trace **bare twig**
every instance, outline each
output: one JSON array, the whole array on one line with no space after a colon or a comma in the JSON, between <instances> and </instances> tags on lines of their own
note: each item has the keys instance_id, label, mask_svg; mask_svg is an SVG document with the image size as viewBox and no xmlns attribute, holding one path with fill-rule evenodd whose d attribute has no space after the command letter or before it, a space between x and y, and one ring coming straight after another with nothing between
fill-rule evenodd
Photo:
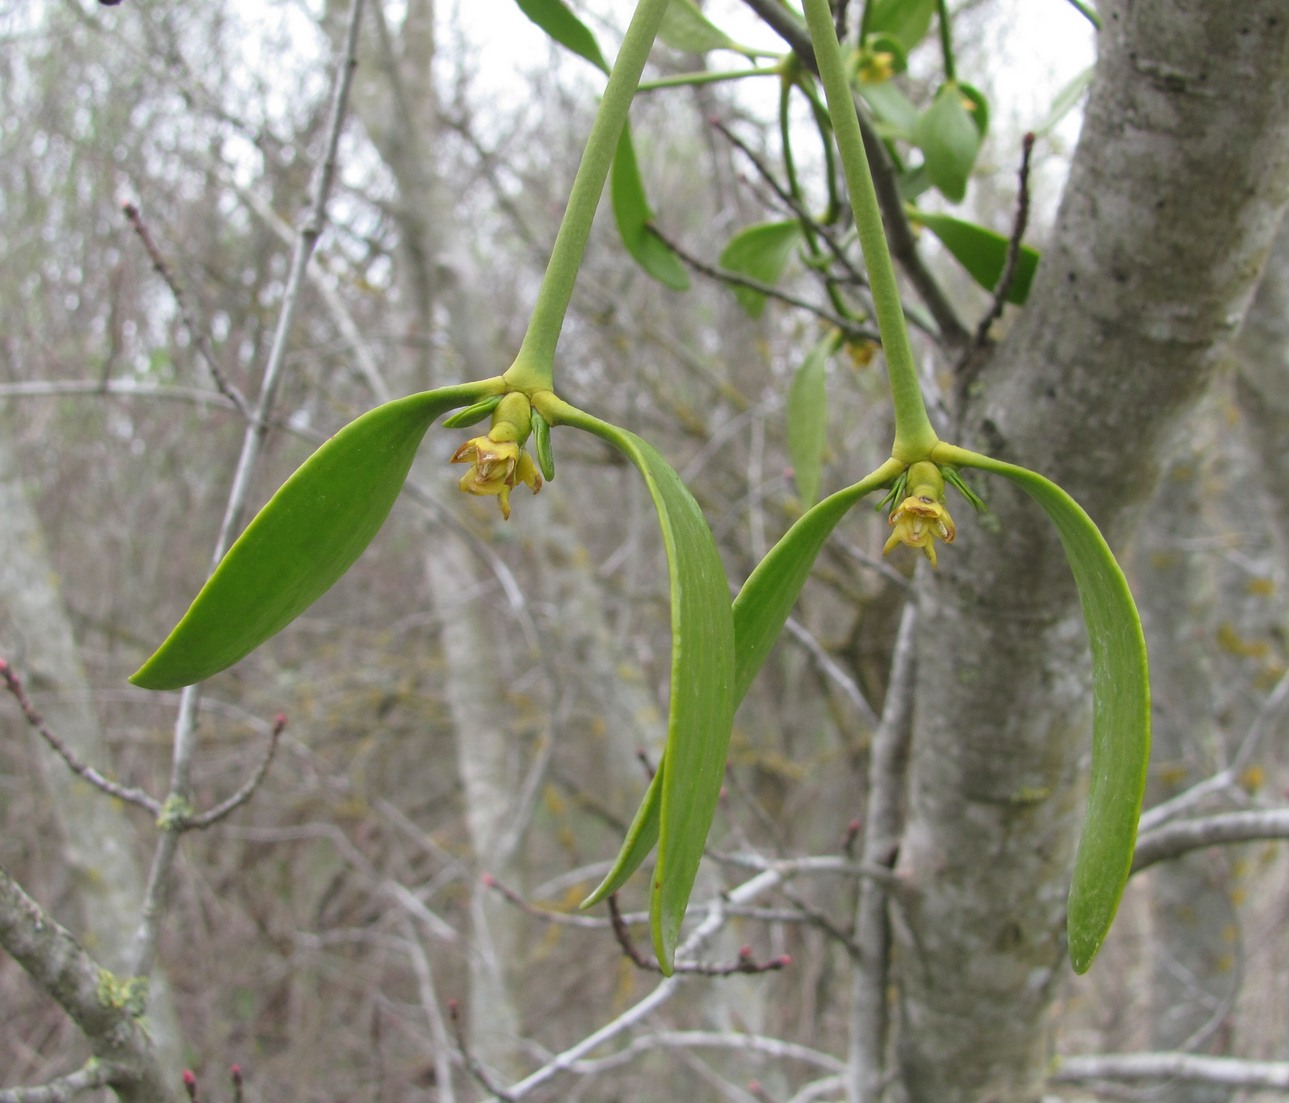
<instances>
[{"instance_id":1,"label":"bare twig","mask_svg":"<svg viewBox=\"0 0 1289 1103\"><path fill-rule=\"evenodd\" d=\"M146 398L184 402L233 409L237 408L231 400L213 390L195 387L163 386L126 379L88 380L70 379L66 380L24 380L0 384L0 398L29 397L59 397L71 395L106 395L115 397Z\"/></svg>"},{"instance_id":2,"label":"bare twig","mask_svg":"<svg viewBox=\"0 0 1289 1103\"><path fill-rule=\"evenodd\" d=\"M226 799L205 812L186 818L182 824L183 829L205 829L225 818L250 800L264 779L274 759L281 735L287 724L286 716L280 712L275 719L266 751L257 769L239 789Z\"/></svg>"},{"instance_id":3,"label":"bare twig","mask_svg":"<svg viewBox=\"0 0 1289 1103\"><path fill-rule=\"evenodd\" d=\"M603 929L611 925L611 921L588 915L569 913L541 907L532 903L519 893L505 885L491 874L483 874L482 881L484 886L500 894L506 901L530 916L552 924L589 929Z\"/></svg>"},{"instance_id":4,"label":"bare twig","mask_svg":"<svg viewBox=\"0 0 1289 1103\"><path fill-rule=\"evenodd\" d=\"M6 660L0 658L0 679L17 703L28 723L63 760L71 770L89 784L110 796L145 809L155 816L161 812L162 803L142 789L122 785L112 781L84 762L46 724L42 715L30 700L20 679Z\"/></svg>"},{"instance_id":5,"label":"bare twig","mask_svg":"<svg viewBox=\"0 0 1289 1103\"><path fill-rule=\"evenodd\" d=\"M675 963L675 972L711 977L723 977L741 974L751 974L775 971L791 965L792 961L789 955L782 955L764 962L754 961L750 947L744 946L740 950L736 961L722 964L710 964L691 961ZM626 921L619 910L615 893L607 899L614 934L625 956L641 970L661 974L662 970L657 962L644 956L634 944Z\"/></svg>"},{"instance_id":6,"label":"bare twig","mask_svg":"<svg viewBox=\"0 0 1289 1103\"><path fill-rule=\"evenodd\" d=\"M805 299L790 294L775 286L737 272L711 265L696 257L656 227L650 226L651 231L688 266L702 275L731 287L747 289L796 309L808 312L840 330L850 341L876 341L879 335L871 328L859 326L854 322Z\"/></svg>"},{"instance_id":7,"label":"bare twig","mask_svg":"<svg viewBox=\"0 0 1289 1103\"><path fill-rule=\"evenodd\" d=\"M962 376L963 385L969 384L982 362L982 355L988 346L990 329L1003 313L1006 302L1016 278L1022 253L1022 244L1028 223L1030 204L1029 181L1032 154L1035 138L1034 133L1026 133L1023 138L1021 163L1018 173L1018 184L1016 208L1003 269L993 293L991 305L978 324L971 345L958 360L955 371Z\"/></svg>"},{"instance_id":8,"label":"bare twig","mask_svg":"<svg viewBox=\"0 0 1289 1103\"><path fill-rule=\"evenodd\" d=\"M473 1078L494 1098L506 1103L512 1103L517 1097L501 1089L494 1084L486 1070L470 1050L460 1012L458 1000L452 999L448 1004L450 1019L459 1049L466 1067Z\"/></svg>"},{"instance_id":9,"label":"bare twig","mask_svg":"<svg viewBox=\"0 0 1289 1103\"><path fill-rule=\"evenodd\" d=\"M1286 672L1267 696L1228 766L1219 772L1171 798L1145 811L1140 818L1139 831L1143 835L1181 814L1195 807L1209 796L1238 789L1242 774L1256 754L1263 740L1272 730L1289 700L1289 672Z\"/></svg>"},{"instance_id":10,"label":"bare twig","mask_svg":"<svg viewBox=\"0 0 1289 1103\"><path fill-rule=\"evenodd\" d=\"M170 269L145 223L137 206L128 202L122 205L123 214L139 238L155 269L170 291L183 324L220 393L245 417L250 417L249 406L244 396L226 377L215 356L205 331L197 325L189 310L186 297L181 285Z\"/></svg>"},{"instance_id":11,"label":"bare twig","mask_svg":"<svg viewBox=\"0 0 1289 1103\"><path fill-rule=\"evenodd\" d=\"M1175 858L1190 851L1216 845L1272 839L1289 839L1289 807L1231 812L1166 824L1142 835L1138 840L1132 867L1134 875L1158 862Z\"/></svg>"}]
</instances>

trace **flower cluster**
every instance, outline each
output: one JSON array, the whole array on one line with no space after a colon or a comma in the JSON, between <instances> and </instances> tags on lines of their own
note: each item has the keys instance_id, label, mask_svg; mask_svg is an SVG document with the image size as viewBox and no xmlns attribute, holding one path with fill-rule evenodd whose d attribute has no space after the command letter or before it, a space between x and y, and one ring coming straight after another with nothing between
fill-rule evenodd
<instances>
[{"instance_id":1,"label":"flower cluster","mask_svg":"<svg viewBox=\"0 0 1289 1103\"><path fill-rule=\"evenodd\" d=\"M893 530L883 549L884 555L900 544L922 549L933 566L937 566L936 539L950 544L956 536L956 529L944 502L944 480L938 468L930 462L915 463L909 470L907 484L912 490L892 512L888 518Z\"/></svg>"},{"instance_id":2,"label":"flower cluster","mask_svg":"<svg viewBox=\"0 0 1289 1103\"><path fill-rule=\"evenodd\" d=\"M510 491L521 484L528 486L535 495L543 485L542 477L532 458L523 447L531 427L531 414L527 398L519 394L508 394L496 408L492 426L486 436L474 437L458 448L451 458L451 463L468 463L472 465L459 482L461 492L482 496L496 496L504 519L510 519Z\"/></svg>"}]
</instances>

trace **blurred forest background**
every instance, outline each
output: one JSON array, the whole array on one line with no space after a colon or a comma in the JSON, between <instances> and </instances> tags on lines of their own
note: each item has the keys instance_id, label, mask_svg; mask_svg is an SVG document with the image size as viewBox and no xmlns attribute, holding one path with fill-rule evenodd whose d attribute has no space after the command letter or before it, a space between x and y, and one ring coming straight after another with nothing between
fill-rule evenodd
<instances>
[{"instance_id":1,"label":"blurred forest background","mask_svg":"<svg viewBox=\"0 0 1289 1103\"><path fill-rule=\"evenodd\" d=\"M905 612L929 569L907 551L882 559L886 518L858 508L827 545L784 637L738 715L725 792L692 913L711 927L699 959L748 971L662 980L625 955L603 911L575 911L614 855L664 739L669 653L666 564L645 489L636 475L591 438L557 434L558 477L503 523L493 502L460 496L448 458L465 435L434 429L387 527L349 575L288 631L204 688L192 772L195 805L207 809L239 790L265 756L279 712L288 722L259 791L222 823L184 835L159 936L150 1020L167 1070L193 1069L205 1101L231 1099L230 1065L244 1070L246 1098L281 1103L403 1103L491 1098L774 1101L856 1098L865 1001L863 893L893 861L862 829L899 763L873 757ZM279 0L259 5L50 0L0 5L0 651L55 734L109 778L165 798L177 697L132 689L125 680L168 631L207 572L246 422L233 395L254 395L277 322L292 245L321 150L348 7L328 0ZM593 67L546 41L510 2L370 0L328 221L306 283L254 498L261 503L327 434L385 398L503 371L517 348L603 81ZM702 503L735 586L798 514L785 411L795 371L827 326L828 294L817 273L790 263L779 288L815 310L773 300L754 318L714 270L737 230L788 213L766 179L783 173L775 77L647 93L632 121L657 225L694 262L684 294L659 286L626 257L605 203L560 346L561 389L578 404L651 440ZM1279 809L1288 784L1285 738L1289 242L1273 253L1247 322L1210 345L1217 367L1113 540L1143 610L1157 682L1150 804L1188 792L1187 812ZM1044 980L1042 1091L1052 1099L1270 1100L1289 1084L1289 865L1279 842L1202 849L1134 877L1110 940L1089 975ZM75 779L7 695L0 699L0 864L108 968L128 974L157 833L154 818ZM1022 143L1095 53L1092 26L1064 2L954 4L957 67L990 98L993 118L961 215L1010 234ZM80 1031L10 957L0 952L0 1098L76 1071L89 1055ZM879 356L858 339L829 363L825 494L885 459L891 423ZM1036 143L1027 241L1041 249L1051 231L1078 131L1079 107ZM862 1097L926 1098L910 1068L898 975L878 986L882 1082ZM991 298L925 234L919 248L952 311L972 330ZM939 417L956 412L952 358L923 337L927 388ZM776 51L786 48L747 5L711 0L709 18ZM927 103L939 77L934 32L899 79L913 102ZM632 6L623 0L572 4L604 44L616 43ZM1042 6L1047 34L1073 44L1060 66L1018 33L1018 10ZM1141 1077L1097 1055L1204 1054L1230 1063L1154 1065ZM652 78L725 64L660 44ZM814 201L823 202L817 139L803 129L798 166ZM1033 1054L1024 1090L964 1083L963 1099L1033 1099ZM996 539L963 505L955 548ZM897 961L910 968L909 925L891 908ZM621 900L641 947L639 878ZM1024 308L1008 307L993 336L1006 334ZM567 1053L609 1023L602 1045Z\"/></svg>"}]
</instances>

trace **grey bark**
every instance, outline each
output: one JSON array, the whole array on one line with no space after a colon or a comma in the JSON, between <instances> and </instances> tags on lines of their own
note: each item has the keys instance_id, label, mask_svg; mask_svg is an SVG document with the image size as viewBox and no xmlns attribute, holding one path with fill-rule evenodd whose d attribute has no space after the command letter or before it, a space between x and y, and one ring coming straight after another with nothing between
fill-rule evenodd
<instances>
[{"instance_id":1,"label":"grey bark","mask_svg":"<svg viewBox=\"0 0 1289 1103\"><path fill-rule=\"evenodd\" d=\"M52 919L0 867L0 944L59 1004L82 1030L100 1067L87 1066L85 1072L93 1074L93 1084L110 1086L121 1103L161 1103L178 1097L176 1080L159 1063L149 1032L141 1020L147 1005L147 981L131 983L106 973L67 929Z\"/></svg>"},{"instance_id":2,"label":"grey bark","mask_svg":"<svg viewBox=\"0 0 1289 1103\"><path fill-rule=\"evenodd\" d=\"M1251 431L1249 442L1255 457L1254 464L1278 539L1280 563L1289 562L1289 451L1283 446L1289 438L1289 217L1282 221L1274 249L1234 346L1237 365L1237 398Z\"/></svg>"},{"instance_id":3,"label":"grey bark","mask_svg":"<svg viewBox=\"0 0 1289 1103\"><path fill-rule=\"evenodd\" d=\"M1263 263L1289 184L1289 21L1280 0L1238 5L1151 0L1105 4L1097 73L1069 183L1027 307L967 394L957 435L960 442L1040 471L1067 487L1118 546L1155 485L1166 444L1213 376L1218 347L1239 321ZM1046 1013L1065 972L1062 935L1069 862L1081 812L1081 781L1089 742L1085 639L1069 575L1055 535L1036 508L996 480L984 488L1001 529L997 537L971 524L922 590L918 701L910 781L910 816L898 866L912 889L895 928L900 973L901 1077L913 1101L1030 1100L1039 1098L1048 1048Z\"/></svg>"}]
</instances>

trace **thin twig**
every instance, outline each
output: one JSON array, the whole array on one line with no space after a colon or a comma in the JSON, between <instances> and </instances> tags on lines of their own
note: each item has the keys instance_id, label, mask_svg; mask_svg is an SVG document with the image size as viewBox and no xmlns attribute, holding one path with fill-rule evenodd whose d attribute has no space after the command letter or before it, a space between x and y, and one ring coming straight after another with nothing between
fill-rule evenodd
<instances>
[{"instance_id":1,"label":"thin twig","mask_svg":"<svg viewBox=\"0 0 1289 1103\"><path fill-rule=\"evenodd\" d=\"M156 271L168 288L179 312L180 319L219 391L245 418L250 416L249 405L240 391L225 375L214 354L205 331L197 325L189 310L185 293L171 270L147 227L137 206L127 201L122 207L123 214L140 240Z\"/></svg>"},{"instance_id":2,"label":"thin twig","mask_svg":"<svg viewBox=\"0 0 1289 1103\"><path fill-rule=\"evenodd\" d=\"M506 1103L512 1103L517 1098L496 1086L492 1081L486 1070L471 1051L463 1024L458 1001L454 999L448 1002L449 1015L458 1046L467 1070L474 1079L494 1098Z\"/></svg>"},{"instance_id":3,"label":"thin twig","mask_svg":"<svg viewBox=\"0 0 1289 1103\"><path fill-rule=\"evenodd\" d=\"M786 292L772 285L737 272L711 265L685 250L682 246L655 226L650 226L651 231L689 267L700 274L731 287L747 289L796 309L810 313L838 329L851 341L874 341L878 339L876 331L870 328L861 326L814 303Z\"/></svg>"},{"instance_id":4,"label":"thin twig","mask_svg":"<svg viewBox=\"0 0 1289 1103\"><path fill-rule=\"evenodd\" d=\"M288 723L285 714L279 713L275 719L266 751L257 769L239 789L226 799L205 812L188 818L181 823L184 829L205 829L225 818L250 800L263 781L274 759L281 735Z\"/></svg>"},{"instance_id":5,"label":"thin twig","mask_svg":"<svg viewBox=\"0 0 1289 1103\"><path fill-rule=\"evenodd\" d=\"M841 266L846 275L846 281L859 286L867 286L866 277L852 262L850 257L825 226L821 225L802 205L799 200L782 186L758 154L742 139L720 120L713 120L712 126L747 158L764 182L771 188L782 203L801 221L809 225L812 231L822 239L836 262Z\"/></svg>"},{"instance_id":6,"label":"thin twig","mask_svg":"<svg viewBox=\"0 0 1289 1103\"><path fill-rule=\"evenodd\" d=\"M1031 132L1025 134L1022 143L1022 155L1018 176L1016 209L1002 272L993 292L991 305L978 324L971 345L958 360L955 370L967 384L978 370L989 342L989 332L993 325L1002 315L1019 270L1024 235L1027 229L1030 207L1029 179L1035 135Z\"/></svg>"},{"instance_id":7,"label":"thin twig","mask_svg":"<svg viewBox=\"0 0 1289 1103\"><path fill-rule=\"evenodd\" d=\"M69 746L47 726L42 715L27 696L23 683L6 660L0 658L0 679L17 703L28 723L63 760L74 773L95 788L112 797L145 809L155 817L161 813L162 803L142 789L123 785L112 781L81 760Z\"/></svg>"},{"instance_id":8,"label":"thin twig","mask_svg":"<svg viewBox=\"0 0 1289 1103\"><path fill-rule=\"evenodd\" d=\"M1156 1052L1087 1056L1072 1056L1060 1058L1050 1076L1054 1082L1077 1082L1093 1080L1122 1081L1168 1080L1192 1083L1219 1084L1235 1087L1289 1090L1289 1061L1257 1061L1226 1057L1215 1057L1176 1052Z\"/></svg>"},{"instance_id":9,"label":"thin twig","mask_svg":"<svg viewBox=\"0 0 1289 1103\"><path fill-rule=\"evenodd\" d=\"M753 959L751 946L742 946L735 962L716 964L693 962L676 962L675 972L710 977L724 977L742 974L752 974L776 971L792 964L791 956L783 955L760 963ZM614 934L625 956L642 971L662 974L661 966L655 961L644 956L635 945L626 921L619 910L616 892L607 899Z\"/></svg>"}]
</instances>

